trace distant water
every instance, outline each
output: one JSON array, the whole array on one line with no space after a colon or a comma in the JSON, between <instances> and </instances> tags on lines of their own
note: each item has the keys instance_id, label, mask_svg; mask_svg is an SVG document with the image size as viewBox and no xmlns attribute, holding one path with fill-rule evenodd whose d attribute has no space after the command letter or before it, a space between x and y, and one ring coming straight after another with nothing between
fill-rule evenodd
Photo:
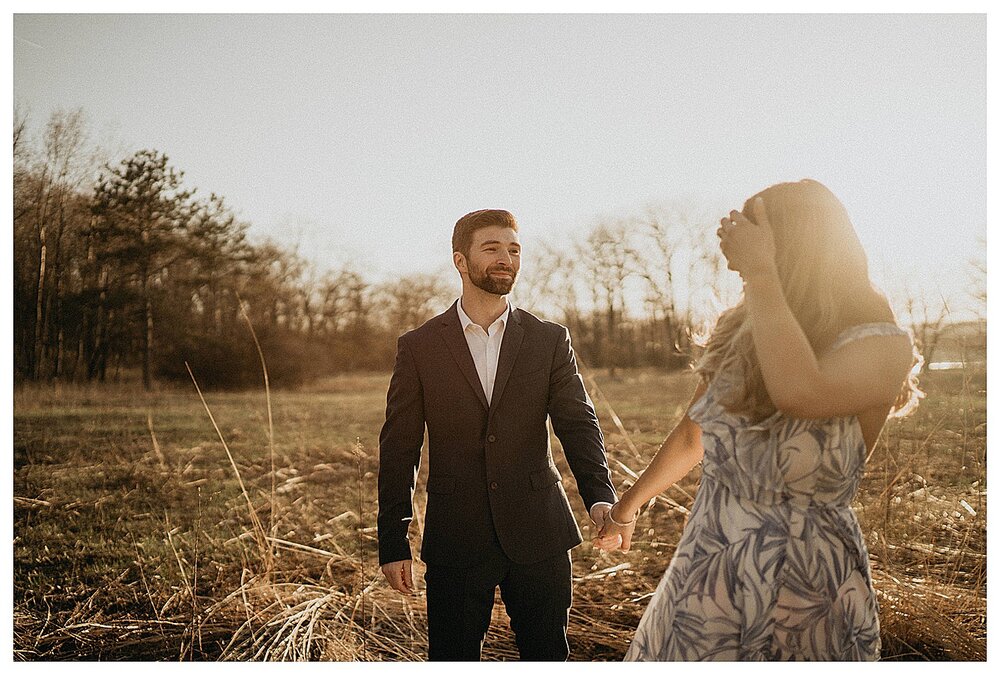
<instances>
[{"instance_id":1,"label":"distant water","mask_svg":"<svg viewBox=\"0 0 1000 675\"><path fill-rule=\"evenodd\" d=\"M927 368L932 371L943 370L949 370L962 369L968 366L980 366L984 363L980 361L971 362L951 361L931 362Z\"/></svg>"}]
</instances>

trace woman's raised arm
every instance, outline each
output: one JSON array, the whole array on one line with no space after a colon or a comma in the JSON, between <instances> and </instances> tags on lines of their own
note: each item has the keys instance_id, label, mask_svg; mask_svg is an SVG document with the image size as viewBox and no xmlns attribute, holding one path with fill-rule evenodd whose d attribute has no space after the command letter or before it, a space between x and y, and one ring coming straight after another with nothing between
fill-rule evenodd
<instances>
[{"instance_id":1,"label":"woman's raised arm","mask_svg":"<svg viewBox=\"0 0 1000 675\"><path fill-rule=\"evenodd\" d=\"M745 301L752 328L754 344L767 391L776 408L794 417L815 418L848 415L879 407L891 407L912 364L912 347L906 335L871 337L851 343L818 359L785 299L774 258L773 235L762 203L758 198L752 205L754 222L737 211L731 211L728 224L725 218L719 233L730 268L739 272L744 280Z\"/></svg>"}]
</instances>

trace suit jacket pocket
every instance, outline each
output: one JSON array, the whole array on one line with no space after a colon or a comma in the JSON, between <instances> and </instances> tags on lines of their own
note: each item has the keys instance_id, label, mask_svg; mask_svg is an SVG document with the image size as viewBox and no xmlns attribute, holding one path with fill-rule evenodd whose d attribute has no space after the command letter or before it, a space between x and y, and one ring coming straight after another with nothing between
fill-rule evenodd
<instances>
[{"instance_id":1,"label":"suit jacket pocket","mask_svg":"<svg viewBox=\"0 0 1000 675\"><path fill-rule=\"evenodd\" d=\"M428 477L427 492L439 494L448 494L454 492L456 480L454 476L449 474L433 474Z\"/></svg>"},{"instance_id":2,"label":"suit jacket pocket","mask_svg":"<svg viewBox=\"0 0 1000 675\"><path fill-rule=\"evenodd\" d=\"M560 482L561 477L558 471L555 467L550 465L544 469L530 473L530 482L533 490L540 490Z\"/></svg>"}]
</instances>

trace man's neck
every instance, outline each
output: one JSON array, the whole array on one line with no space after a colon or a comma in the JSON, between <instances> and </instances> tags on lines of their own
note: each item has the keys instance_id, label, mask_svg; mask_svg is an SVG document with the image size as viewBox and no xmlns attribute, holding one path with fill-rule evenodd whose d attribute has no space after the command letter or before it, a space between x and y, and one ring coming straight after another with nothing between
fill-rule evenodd
<instances>
[{"instance_id":1,"label":"man's neck","mask_svg":"<svg viewBox=\"0 0 1000 675\"><path fill-rule=\"evenodd\" d=\"M495 295L484 291L478 287L468 284L463 289L461 300L462 309L472 321L487 331L489 326L507 310L508 305L506 296Z\"/></svg>"}]
</instances>

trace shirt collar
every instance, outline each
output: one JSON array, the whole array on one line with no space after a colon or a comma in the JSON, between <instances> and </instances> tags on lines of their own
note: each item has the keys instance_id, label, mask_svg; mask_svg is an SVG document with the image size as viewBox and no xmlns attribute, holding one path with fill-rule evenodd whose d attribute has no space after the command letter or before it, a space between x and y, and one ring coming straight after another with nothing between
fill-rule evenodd
<instances>
[{"instance_id":1,"label":"shirt collar","mask_svg":"<svg viewBox=\"0 0 1000 675\"><path fill-rule=\"evenodd\" d=\"M463 331L467 330L469 326L473 324L473 322L463 309L461 299L460 297L456 304L459 318ZM509 298L507 299L507 308L503 314L498 317L497 321L502 321L504 326L508 323L511 312L515 309Z\"/></svg>"}]
</instances>

